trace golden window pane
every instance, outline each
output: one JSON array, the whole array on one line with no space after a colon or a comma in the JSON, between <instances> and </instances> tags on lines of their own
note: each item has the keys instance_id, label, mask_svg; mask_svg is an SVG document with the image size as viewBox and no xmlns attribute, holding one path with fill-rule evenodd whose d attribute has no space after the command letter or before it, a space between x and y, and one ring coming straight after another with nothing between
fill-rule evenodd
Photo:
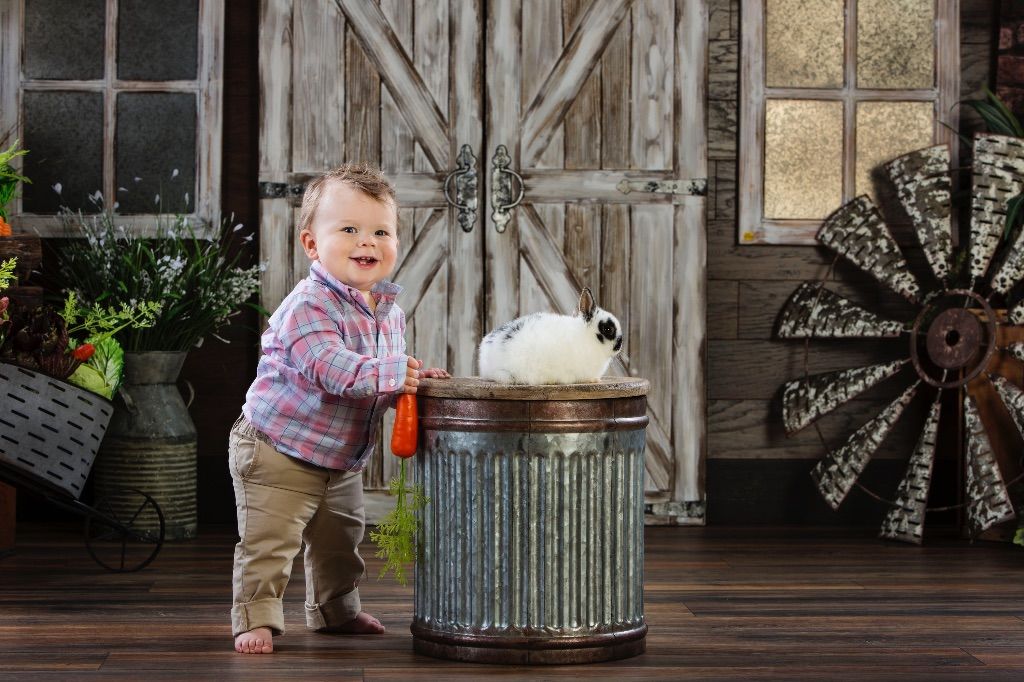
<instances>
[{"instance_id":1,"label":"golden window pane","mask_svg":"<svg viewBox=\"0 0 1024 682\"><path fill-rule=\"evenodd\" d=\"M935 29L934 0L859 0L857 11L857 86L861 88L900 89L931 88L934 84L934 33Z\"/></svg>"},{"instance_id":2,"label":"golden window pane","mask_svg":"<svg viewBox=\"0 0 1024 682\"><path fill-rule=\"evenodd\" d=\"M794 87L837 88L843 86L844 0L767 0L765 9L766 83L768 87Z\"/></svg>"},{"instance_id":3,"label":"golden window pane","mask_svg":"<svg viewBox=\"0 0 1024 682\"><path fill-rule=\"evenodd\" d=\"M764 216L770 219L822 219L839 207L842 201L843 110L841 101L828 101L768 99L766 103L764 183Z\"/></svg>"},{"instance_id":4,"label":"golden window pane","mask_svg":"<svg viewBox=\"0 0 1024 682\"><path fill-rule=\"evenodd\" d=\"M930 102L862 102L857 105L855 130L856 135L855 190L857 195L867 194L878 204L872 174L879 166L898 156L933 144L934 122L934 105Z\"/></svg>"}]
</instances>

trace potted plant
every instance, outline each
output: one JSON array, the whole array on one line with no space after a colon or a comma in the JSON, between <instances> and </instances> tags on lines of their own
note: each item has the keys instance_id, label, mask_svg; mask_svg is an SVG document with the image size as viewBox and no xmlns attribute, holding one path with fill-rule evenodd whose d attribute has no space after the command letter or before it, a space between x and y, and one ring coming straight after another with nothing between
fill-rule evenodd
<instances>
[{"instance_id":1,"label":"potted plant","mask_svg":"<svg viewBox=\"0 0 1024 682\"><path fill-rule=\"evenodd\" d=\"M61 217L68 232L82 236L63 244L56 250L55 285L76 294L82 301L99 305L130 305L137 301L154 301L162 304L151 327L121 329L116 336L125 349L125 377L114 399L115 410L94 469L96 492L110 496L114 505L120 504L113 490L132 487L152 495L164 511L168 539L190 538L196 533L196 431L175 381L188 351L216 333L259 290L259 266L241 266L241 254L233 238L240 226L228 231L225 224L210 237L199 234L188 216L175 215L162 220L155 237L140 236L110 210L89 216L65 211Z\"/></svg>"}]
</instances>

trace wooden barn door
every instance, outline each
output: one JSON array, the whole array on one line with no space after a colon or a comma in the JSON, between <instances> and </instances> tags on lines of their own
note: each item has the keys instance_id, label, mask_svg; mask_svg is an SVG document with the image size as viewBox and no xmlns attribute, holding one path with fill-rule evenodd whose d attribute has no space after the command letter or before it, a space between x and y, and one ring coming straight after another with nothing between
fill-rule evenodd
<instances>
[{"instance_id":1,"label":"wooden barn door","mask_svg":"<svg viewBox=\"0 0 1024 682\"><path fill-rule=\"evenodd\" d=\"M431 366L447 367L456 375L472 375L473 353L481 335L483 286L482 221L469 222L470 215L449 206L443 192L446 176L458 168L458 153L464 144L477 153L482 147L480 53L481 7L476 0L453 0L447 3L430 0L261 0L260 37L261 116L260 147L261 216L260 259L267 265L262 290L262 305L272 312L297 281L308 274L308 262L294 234L302 185L310 177L349 160L379 164L395 184L400 202L400 259L393 279L405 288L400 303L408 316L408 350ZM376 454L365 475L368 520L376 520L391 502L384 491L397 467L396 458ZM468 185L463 174L450 181L449 195L456 200L456 187ZM386 422L381 442L389 441L390 421Z\"/></svg>"},{"instance_id":2,"label":"wooden barn door","mask_svg":"<svg viewBox=\"0 0 1024 682\"><path fill-rule=\"evenodd\" d=\"M539 310L570 310L583 286L590 286L602 306L619 316L627 330L624 352L612 372L651 379L647 497L654 521L688 523L703 520L705 233L704 229L706 0L336 0L261 0L261 178L264 196L261 212L261 258L267 265L262 304L271 311L309 267L292 234L297 210L293 196L309 176L349 159L378 162L396 183L401 204L401 261L395 279L406 288L401 301L410 318L409 348L417 356L460 375L475 374L474 349L483 331L519 315ZM459 169L459 153L465 144L477 160L479 210L466 231L443 194L446 177ZM379 456L367 470L368 518L376 518L395 458Z\"/></svg>"},{"instance_id":3,"label":"wooden barn door","mask_svg":"<svg viewBox=\"0 0 1024 682\"><path fill-rule=\"evenodd\" d=\"M705 140L706 7L704 0L504 0L490 3L486 34L487 188L486 192L487 328L519 315L542 310L571 311L582 285L592 288L600 304L622 319L627 337L613 373L650 379L647 473L647 496L655 522L698 523L703 520L705 224L706 163Z\"/></svg>"}]
</instances>

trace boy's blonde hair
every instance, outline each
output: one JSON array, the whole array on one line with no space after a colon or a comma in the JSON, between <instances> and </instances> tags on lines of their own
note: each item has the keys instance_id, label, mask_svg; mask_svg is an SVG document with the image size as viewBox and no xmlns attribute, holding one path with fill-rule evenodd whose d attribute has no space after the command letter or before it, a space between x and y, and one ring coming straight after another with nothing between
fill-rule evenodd
<instances>
[{"instance_id":1,"label":"boy's blonde hair","mask_svg":"<svg viewBox=\"0 0 1024 682\"><path fill-rule=\"evenodd\" d=\"M297 227L297 233L310 228L325 189L330 182L340 182L360 191L377 201L383 203L389 203L397 210L398 206L394 187L379 169L364 163L345 164L326 172L308 183L304 192Z\"/></svg>"}]
</instances>

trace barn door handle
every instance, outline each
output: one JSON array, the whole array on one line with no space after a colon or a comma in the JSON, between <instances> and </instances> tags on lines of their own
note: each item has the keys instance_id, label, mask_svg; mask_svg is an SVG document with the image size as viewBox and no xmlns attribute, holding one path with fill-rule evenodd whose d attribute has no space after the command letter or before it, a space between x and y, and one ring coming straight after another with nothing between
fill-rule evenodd
<instances>
[{"instance_id":1,"label":"barn door handle","mask_svg":"<svg viewBox=\"0 0 1024 682\"><path fill-rule=\"evenodd\" d=\"M471 232L475 222L478 203L477 192L477 184L476 159L469 144L463 144L456 160L457 168L447 175L444 182L443 191L447 203L458 210L458 222L464 232ZM455 182L455 200L450 197L450 186L453 178Z\"/></svg>"},{"instance_id":2,"label":"barn door handle","mask_svg":"<svg viewBox=\"0 0 1024 682\"><path fill-rule=\"evenodd\" d=\"M524 195L524 183L522 177L517 173L509 168L511 161L506 145L497 145L493 159L492 182L492 203L493 207L492 218L496 231L500 233L504 232L511 217L511 210L520 204ZM516 179L519 185L517 197L512 201L512 178Z\"/></svg>"}]
</instances>

